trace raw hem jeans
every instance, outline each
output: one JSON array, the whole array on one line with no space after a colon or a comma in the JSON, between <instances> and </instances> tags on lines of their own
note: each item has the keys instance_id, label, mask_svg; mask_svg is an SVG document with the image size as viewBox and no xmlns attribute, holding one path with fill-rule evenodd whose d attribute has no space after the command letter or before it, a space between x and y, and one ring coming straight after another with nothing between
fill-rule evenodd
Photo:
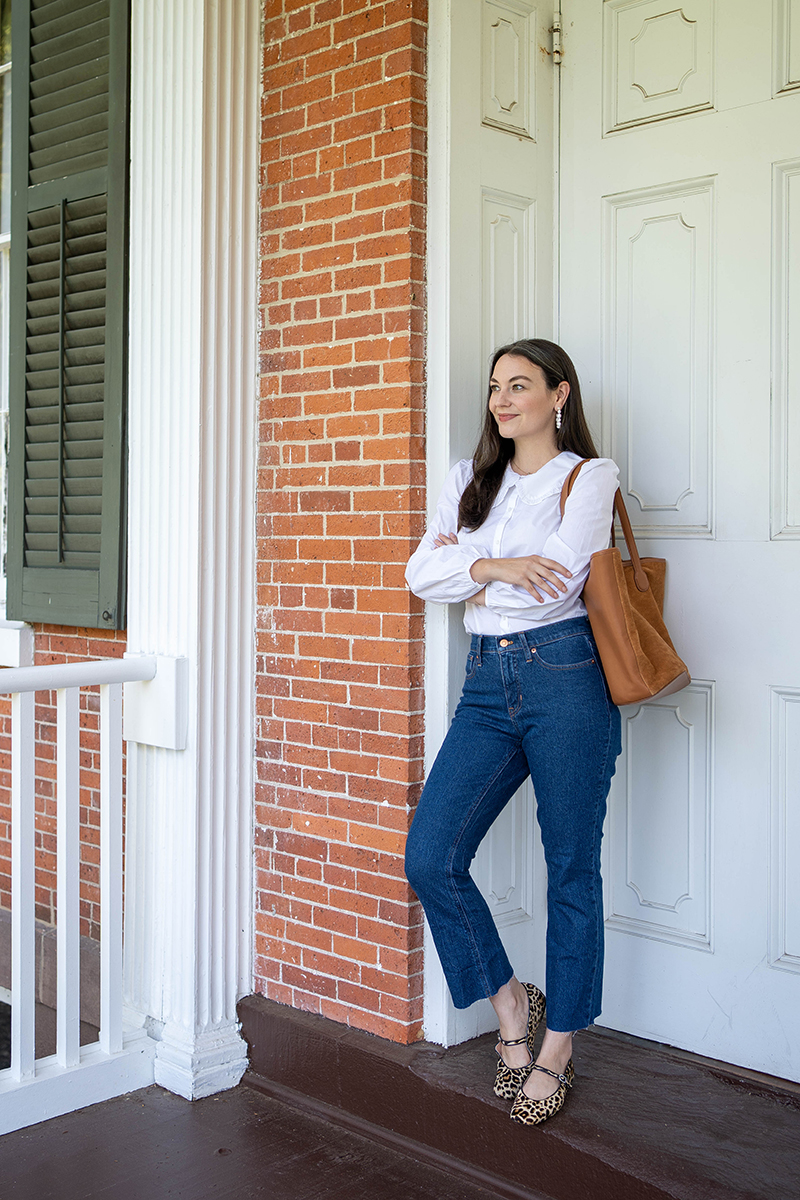
<instances>
[{"instance_id":1,"label":"raw hem jeans","mask_svg":"<svg viewBox=\"0 0 800 1200\"><path fill-rule=\"evenodd\" d=\"M470 863L491 825L530 773L548 872L546 988L549 1029L571 1032L589 1025L601 1012L603 961L603 920L600 848L607 796L620 747L620 713L610 700L587 618L579 617L500 638L473 635L462 696L419 803L407 841L406 874L423 905L456 1008L465 1008L478 999L494 995L514 974L487 905L469 874Z\"/></svg>"}]
</instances>

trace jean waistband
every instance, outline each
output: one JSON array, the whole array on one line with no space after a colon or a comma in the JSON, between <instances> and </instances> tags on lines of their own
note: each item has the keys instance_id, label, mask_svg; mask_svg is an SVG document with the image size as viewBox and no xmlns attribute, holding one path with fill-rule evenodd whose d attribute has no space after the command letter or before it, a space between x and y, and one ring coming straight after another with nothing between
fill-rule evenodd
<instances>
[{"instance_id":1,"label":"jean waistband","mask_svg":"<svg viewBox=\"0 0 800 1200\"><path fill-rule=\"evenodd\" d=\"M499 635L491 635L471 634L471 650L479 659L485 654L501 654L521 649L527 659L530 659L532 648L541 646L568 636L582 634L591 634L591 626L587 617L580 616L514 633Z\"/></svg>"}]
</instances>

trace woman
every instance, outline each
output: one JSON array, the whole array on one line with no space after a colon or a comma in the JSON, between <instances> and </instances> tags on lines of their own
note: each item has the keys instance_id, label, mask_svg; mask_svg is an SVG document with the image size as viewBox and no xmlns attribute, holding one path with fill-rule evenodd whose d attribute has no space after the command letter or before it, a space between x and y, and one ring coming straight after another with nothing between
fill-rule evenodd
<instances>
[{"instance_id":1,"label":"woman","mask_svg":"<svg viewBox=\"0 0 800 1200\"><path fill-rule=\"evenodd\" d=\"M420 799L407 842L406 875L423 904L456 1008L489 997L500 1026L495 1093L513 1102L511 1118L532 1125L559 1111L573 1080L572 1035L600 1015L604 942L599 850L607 796L620 746L620 714L610 699L581 597L592 553L608 545L618 473L615 463L598 457L583 412L578 381L572 361L557 344L532 338L501 347L493 357L484 428L473 459L459 461L447 478L432 524L407 566L406 579L416 596L445 604L466 600L465 627L473 635L461 700ZM538 1057L534 1062L534 1036L545 1010L545 996L536 986L517 981L487 907L468 872L482 837L530 773L548 870L547 1027ZM561 519L560 494L567 475L581 459L589 459L579 472Z\"/></svg>"}]
</instances>

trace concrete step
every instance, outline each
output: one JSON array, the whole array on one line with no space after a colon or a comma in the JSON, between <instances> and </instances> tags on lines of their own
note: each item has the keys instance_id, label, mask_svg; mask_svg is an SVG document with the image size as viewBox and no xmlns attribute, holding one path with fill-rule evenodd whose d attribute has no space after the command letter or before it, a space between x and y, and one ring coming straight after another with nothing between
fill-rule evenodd
<instances>
[{"instance_id":1,"label":"concrete step","mask_svg":"<svg viewBox=\"0 0 800 1200\"><path fill-rule=\"evenodd\" d=\"M250 1048L251 1067L244 1081L263 1092L438 1167L510 1200L716 1200L798 1200L800 1196L800 1086L595 1027L575 1038L576 1085L561 1113L538 1128L518 1127L509 1120L509 1106L492 1095L495 1038L489 1034L448 1050L422 1042L407 1048L252 995L240 1002L240 1019Z\"/></svg>"}]
</instances>

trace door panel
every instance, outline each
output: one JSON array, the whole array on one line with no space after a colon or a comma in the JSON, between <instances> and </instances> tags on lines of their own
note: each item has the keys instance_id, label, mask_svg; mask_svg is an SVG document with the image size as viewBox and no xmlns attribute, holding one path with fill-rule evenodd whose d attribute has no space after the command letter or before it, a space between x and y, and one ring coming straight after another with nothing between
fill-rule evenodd
<instances>
[{"instance_id":1,"label":"door panel","mask_svg":"<svg viewBox=\"0 0 800 1200\"><path fill-rule=\"evenodd\" d=\"M800 159L775 164L773 186L774 204L773 227L773 315L774 331L773 374L772 476L773 492L772 538L800 538ZM800 26L800 6L796 20Z\"/></svg>"},{"instance_id":2,"label":"door panel","mask_svg":"<svg viewBox=\"0 0 800 1200\"><path fill-rule=\"evenodd\" d=\"M662 187L640 189L604 198L604 218L606 241L604 347L604 422L615 448L614 456L627 481L629 495L637 499L638 530L657 536L710 536L713 513L709 449L712 396L711 361L714 179L708 178Z\"/></svg>"}]
</instances>

